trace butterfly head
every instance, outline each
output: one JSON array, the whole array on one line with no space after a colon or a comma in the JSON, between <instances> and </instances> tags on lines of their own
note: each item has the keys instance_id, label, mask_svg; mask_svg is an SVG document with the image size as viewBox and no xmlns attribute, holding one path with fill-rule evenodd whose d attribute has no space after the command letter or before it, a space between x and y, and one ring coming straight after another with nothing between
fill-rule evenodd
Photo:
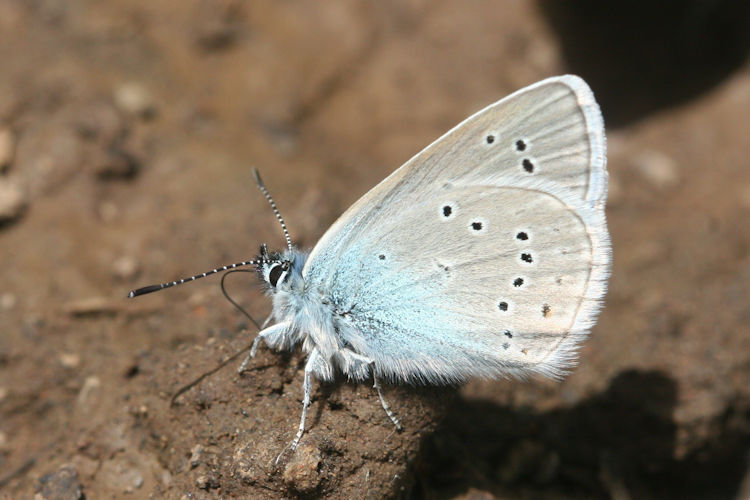
<instances>
[{"instance_id":1,"label":"butterfly head","mask_svg":"<svg viewBox=\"0 0 750 500\"><path fill-rule=\"evenodd\" d=\"M262 244L260 248L260 254L255 260L257 270L261 278L268 286L272 291L284 285L291 273L292 269L293 259L286 255L275 252L268 252L266 244Z\"/></svg>"}]
</instances>

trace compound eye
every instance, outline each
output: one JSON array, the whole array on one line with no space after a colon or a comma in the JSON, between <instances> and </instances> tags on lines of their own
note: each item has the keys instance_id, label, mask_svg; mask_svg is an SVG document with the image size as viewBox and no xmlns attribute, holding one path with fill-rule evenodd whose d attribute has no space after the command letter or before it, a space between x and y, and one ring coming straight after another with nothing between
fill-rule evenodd
<instances>
[{"instance_id":1,"label":"compound eye","mask_svg":"<svg viewBox=\"0 0 750 500\"><path fill-rule=\"evenodd\" d=\"M268 277L269 283L275 288L280 279L283 275L285 270L283 265L277 263L272 266L269 272Z\"/></svg>"}]
</instances>

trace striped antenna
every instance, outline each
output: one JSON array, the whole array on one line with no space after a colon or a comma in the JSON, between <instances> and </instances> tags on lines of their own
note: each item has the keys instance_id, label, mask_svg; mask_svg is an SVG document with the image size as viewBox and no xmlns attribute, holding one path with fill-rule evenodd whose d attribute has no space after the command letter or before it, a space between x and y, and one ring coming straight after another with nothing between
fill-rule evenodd
<instances>
[{"instance_id":1,"label":"striped antenna","mask_svg":"<svg viewBox=\"0 0 750 500\"><path fill-rule=\"evenodd\" d=\"M132 298L175 286L217 273L244 266L252 265L256 265L261 262L256 260L252 260L223 266L203 273L186 278L181 279L176 281L143 287L132 291L128 294L128 298Z\"/></svg>"},{"instance_id":2,"label":"striped antenna","mask_svg":"<svg viewBox=\"0 0 750 500\"><path fill-rule=\"evenodd\" d=\"M263 182L257 169L253 167L253 172L257 185L264 195L269 203L274 213L282 228L287 244L288 249L291 251L292 249L292 244L290 236L285 223L274 201L270 195Z\"/></svg>"}]
</instances>

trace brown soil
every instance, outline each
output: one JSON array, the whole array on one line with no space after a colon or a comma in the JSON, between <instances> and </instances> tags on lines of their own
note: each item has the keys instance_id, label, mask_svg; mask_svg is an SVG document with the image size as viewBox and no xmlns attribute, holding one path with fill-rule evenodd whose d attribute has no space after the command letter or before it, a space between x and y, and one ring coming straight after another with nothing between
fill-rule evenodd
<instances>
[{"instance_id":1,"label":"brown soil","mask_svg":"<svg viewBox=\"0 0 750 500\"><path fill-rule=\"evenodd\" d=\"M208 2L0 0L0 317L0 496L55 498L367 497L466 498L747 498L750 494L750 140L750 67L746 64L750 14L746 2L667 2L646 8L637 3L568 2ZM283 242L272 214L253 183L250 166L259 167L298 244L308 248L349 204L426 144L473 111L531 82L565 72L582 74L596 91L608 125L611 195L608 209L615 259L607 305L581 355L580 367L564 382L475 381L460 389L389 387L385 392L406 430L395 433L369 384L316 384L308 429L299 450L273 462L294 435L301 406L302 356L261 350L247 374L237 375L238 358L170 403L173 392L247 345L256 332L222 297L216 278L133 300L123 298L132 287L188 275L254 256L261 241L278 248ZM271 308L251 274L228 278L230 294L261 319Z\"/></svg>"}]
</instances>

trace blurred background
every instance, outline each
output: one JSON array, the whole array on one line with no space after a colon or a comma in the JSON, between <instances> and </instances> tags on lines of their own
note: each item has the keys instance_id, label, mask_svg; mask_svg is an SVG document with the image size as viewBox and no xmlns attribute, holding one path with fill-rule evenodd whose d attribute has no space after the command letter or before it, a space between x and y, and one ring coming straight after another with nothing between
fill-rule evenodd
<instances>
[{"instance_id":1,"label":"blurred background","mask_svg":"<svg viewBox=\"0 0 750 500\"><path fill-rule=\"evenodd\" d=\"M578 498L750 498L750 129L750 3L739 0L635 1L335 1L329 2L209 0L166 1L0 0L0 485L2 496L50 498L235 497ZM298 245L309 248L351 203L442 133L473 112L526 85L563 72L579 74L590 84L602 109L608 134L610 193L607 212L613 244L614 266L605 308L581 354L580 365L566 381L480 381L427 396L421 391L391 387L392 405L414 431L394 436L369 388L341 384L316 389L308 446L290 466L274 469L273 459L291 438L300 407L300 356L261 352L255 375L239 378L231 366L210 377L180 408L169 408L169 394L247 343L254 330L221 296L217 278L130 302L123 297L134 287L185 276L255 256L259 244L284 245L278 226L252 179L251 166L259 167ZM271 310L251 275L228 279L232 296L261 318Z\"/></svg>"}]
</instances>

